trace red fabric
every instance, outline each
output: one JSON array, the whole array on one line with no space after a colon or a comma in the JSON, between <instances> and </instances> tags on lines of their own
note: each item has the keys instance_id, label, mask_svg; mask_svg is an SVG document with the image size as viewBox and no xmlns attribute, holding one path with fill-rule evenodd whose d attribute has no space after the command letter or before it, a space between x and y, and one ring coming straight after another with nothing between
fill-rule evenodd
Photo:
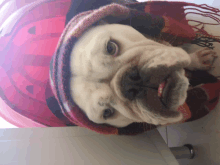
<instances>
[{"instance_id":1,"label":"red fabric","mask_svg":"<svg viewBox=\"0 0 220 165\"><path fill-rule=\"evenodd\" d=\"M0 115L6 120L19 127L37 127L52 126L56 127L61 126L66 126L66 124L55 116L49 109L46 103L47 96L45 93L49 78L49 64L52 56L56 48L57 43L62 32L65 26L65 17L68 11L70 4L70 0L57 0L55 1L48 1L38 4L33 4L31 10L25 12L23 11L17 13L17 18L21 18L16 23L12 22L10 23L15 25L10 32L10 30L0 38L1 60L1 65L0 69L1 77L0 81L1 99Z\"/></svg>"},{"instance_id":2,"label":"red fabric","mask_svg":"<svg viewBox=\"0 0 220 165\"><path fill-rule=\"evenodd\" d=\"M200 87L204 90L206 90L204 91L208 94L206 95L209 96L208 100L205 104L208 108L210 111L214 109L217 104L219 100L220 90L220 81L216 82L218 83L205 84Z\"/></svg>"},{"instance_id":3,"label":"red fabric","mask_svg":"<svg viewBox=\"0 0 220 165\"><path fill-rule=\"evenodd\" d=\"M188 5L184 2L174 2L176 3L168 2L164 2L160 3L154 2L150 2L152 3L148 3L145 7L145 12L149 12L155 15L160 15L164 17L165 19L165 27L163 30L163 32L168 34L171 35L186 38L184 39L190 40L194 38L195 36L195 31L193 31L193 29L188 26L188 22L185 17L184 11L184 6L186 6Z\"/></svg>"}]
</instances>

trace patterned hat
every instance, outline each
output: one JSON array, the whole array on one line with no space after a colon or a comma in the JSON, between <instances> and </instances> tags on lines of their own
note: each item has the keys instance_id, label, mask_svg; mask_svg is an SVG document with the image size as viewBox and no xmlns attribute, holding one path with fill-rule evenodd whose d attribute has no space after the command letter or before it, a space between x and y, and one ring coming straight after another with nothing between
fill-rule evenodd
<instances>
[{"instance_id":1,"label":"patterned hat","mask_svg":"<svg viewBox=\"0 0 220 165\"><path fill-rule=\"evenodd\" d=\"M60 106L62 113L70 122L82 127L84 127L103 134L118 134L120 135L125 134L134 135L156 127L157 126L146 123L133 123L126 127L122 128L118 128L104 124L97 124L89 120L88 118L73 100L70 94L70 62L70 54L75 44L82 34L89 28L97 24L100 20L104 20L110 23L118 23L132 26L134 28L140 32L147 34L154 37L163 36L169 41L169 39L175 37L175 41L172 45L178 45L186 42L190 42L196 39L197 35L192 26L189 26L185 18L184 10L183 6L195 6L197 5L179 2L172 3L146 3L139 3L129 4L126 6L113 3L95 10L87 11L79 14L70 20L63 32L58 44L56 51L51 61L50 68L50 77L52 90ZM160 8L161 13L157 13L155 5ZM206 34L205 31L200 30L201 34ZM163 8L159 5L163 4Z\"/></svg>"}]
</instances>

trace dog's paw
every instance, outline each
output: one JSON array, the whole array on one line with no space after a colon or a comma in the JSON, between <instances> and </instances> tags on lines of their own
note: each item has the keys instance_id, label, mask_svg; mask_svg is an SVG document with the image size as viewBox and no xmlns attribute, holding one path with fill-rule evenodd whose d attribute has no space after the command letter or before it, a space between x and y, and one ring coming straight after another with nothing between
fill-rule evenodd
<instances>
[{"instance_id":1,"label":"dog's paw","mask_svg":"<svg viewBox=\"0 0 220 165\"><path fill-rule=\"evenodd\" d=\"M209 71L213 69L214 68L216 68L213 65L217 57L218 57L216 52L215 51L208 48L204 48L202 49L197 51L191 54L190 55L192 59L192 62L190 66L189 67L190 69L195 70L202 70Z\"/></svg>"}]
</instances>

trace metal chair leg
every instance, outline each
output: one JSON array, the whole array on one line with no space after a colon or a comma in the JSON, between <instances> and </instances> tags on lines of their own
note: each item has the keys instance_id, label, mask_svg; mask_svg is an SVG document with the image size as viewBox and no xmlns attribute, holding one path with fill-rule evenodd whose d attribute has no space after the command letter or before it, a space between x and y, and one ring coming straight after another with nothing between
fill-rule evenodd
<instances>
[{"instance_id":1,"label":"metal chair leg","mask_svg":"<svg viewBox=\"0 0 220 165\"><path fill-rule=\"evenodd\" d=\"M184 146L180 147L171 147L170 149L173 154L174 155L176 159L193 159L195 157L195 153L196 154L194 149L192 145L190 144L185 144Z\"/></svg>"}]
</instances>

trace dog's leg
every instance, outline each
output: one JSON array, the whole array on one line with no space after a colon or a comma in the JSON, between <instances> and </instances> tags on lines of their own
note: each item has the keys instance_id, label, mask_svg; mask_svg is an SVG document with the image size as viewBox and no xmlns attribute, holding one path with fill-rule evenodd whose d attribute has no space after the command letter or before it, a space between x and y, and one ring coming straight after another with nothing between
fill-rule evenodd
<instances>
[{"instance_id":1,"label":"dog's leg","mask_svg":"<svg viewBox=\"0 0 220 165\"><path fill-rule=\"evenodd\" d=\"M191 63L186 69L194 71L192 70L202 70L209 71L214 68L213 65L213 64L217 57L218 57L216 52L215 51L208 48L203 48L199 50L189 54L191 58Z\"/></svg>"}]
</instances>

